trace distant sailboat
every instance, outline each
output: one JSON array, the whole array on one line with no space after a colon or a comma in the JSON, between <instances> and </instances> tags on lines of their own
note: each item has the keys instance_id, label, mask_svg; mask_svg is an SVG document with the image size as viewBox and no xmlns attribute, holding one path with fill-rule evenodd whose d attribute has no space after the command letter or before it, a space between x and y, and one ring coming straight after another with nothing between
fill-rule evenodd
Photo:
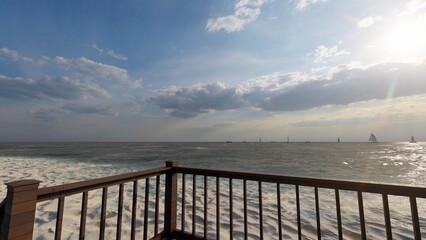
<instances>
[{"instance_id":1,"label":"distant sailboat","mask_svg":"<svg viewBox=\"0 0 426 240\"><path fill-rule=\"evenodd\" d=\"M378 142L376 137L372 132L369 138L368 142L373 143L377 143Z\"/></svg>"},{"instance_id":2,"label":"distant sailboat","mask_svg":"<svg viewBox=\"0 0 426 240\"><path fill-rule=\"evenodd\" d=\"M224 142L227 143L232 143L230 136L229 134L229 138L228 141Z\"/></svg>"},{"instance_id":3,"label":"distant sailboat","mask_svg":"<svg viewBox=\"0 0 426 240\"><path fill-rule=\"evenodd\" d=\"M287 135L287 143L290 143L289 138Z\"/></svg>"},{"instance_id":4,"label":"distant sailboat","mask_svg":"<svg viewBox=\"0 0 426 240\"><path fill-rule=\"evenodd\" d=\"M341 142L339 137L338 136L337 142L340 143Z\"/></svg>"},{"instance_id":5,"label":"distant sailboat","mask_svg":"<svg viewBox=\"0 0 426 240\"><path fill-rule=\"evenodd\" d=\"M417 143L417 142L412 135L411 138L409 142L410 143Z\"/></svg>"},{"instance_id":6,"label":"distant sailboat","mask_svg":"<svg viewBox=\"0 0 426 240\"><path fill-rule=\"evenodd\" d=\"M307 136L307 141L306 139L305 143L311 143L310 139L309 141L309 136Z\"/></svg>"},{"instance_id":7,"label":"distant sailboat","mask_svg":"<svg viewBox=\"0 0 426 240\"><path fill-rule=\"evenodd\" d=\"M247 143L244 135L244 141L243 139L242 143Z\"/></svg>"}]
</instances>

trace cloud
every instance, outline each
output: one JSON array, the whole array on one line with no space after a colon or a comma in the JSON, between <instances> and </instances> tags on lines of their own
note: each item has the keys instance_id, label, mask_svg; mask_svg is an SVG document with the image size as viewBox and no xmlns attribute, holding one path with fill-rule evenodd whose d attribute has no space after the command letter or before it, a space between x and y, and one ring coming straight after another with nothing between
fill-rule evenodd
<instances>
[{"instance_id":1,"label":"cloud","mask_svg":"<svg viewBox=\"0 0 426 240\"><path fill-rule=\"evenodd\" d=\"M412 0L408 2L406 6L406 9L399 14L402 15L409 15L414 14L422 10L425 10L426 8L426 1L422 0Z\"/></svg>"},{"instance_id":2,"label":"cloud","mask_svg":"<svg viewBox=\"0 0 426 240\"><path fill-rule=\"evenodd\" d=\"M60 56L56 56L54 60L55 63L63 67L64 69L72 74L74 73L76 76L81 77L87 78L95 80L108 80L120 83L130 87L137 88L141 86L141 80L132 78L129 74L127 70L122 68L111 65L100 63L83 57L72 59L68 59Z\"/></svg>"},{"instance_id":3,"label":"cloud","mask_svg":"<svg viewBox=\"0 0 426 240\"><path fill-rule=\"evenodd\" d=\"M195 117L203 113L206 113L217 110L223 110L234 109L242 107L243 105L240 94L237 88L227 88L223 83L215 82L217 83L199 85L183 88L178 88L174 87L170 88L156 96L147 99L148 102L154 103L173 116L181 118L190 118Z\"/></svg>"},{"instance_id":4,"label":"cloud","mask_svg":"<svg viewBox=\"0 0 426 240\"><path fill-rule=\"evenodd\" d=\"M346 105L357 102L378 99L389 99L426 93L426 62L421 63L384 63L364 68L359 66L345 65L331 69L331 73L321 76L317 76L296 72L282 74L276 73L259 78L234 87L227 87L221 83L207 84L181 88L174 87L147 99L148 101L156 105L173 116L183 118L195 117L201 114L215 111L248 108L274 112L281 111L297 111L332 105Z\"/></svg>"},{"instance_id":5,"label":"cloud","mask_svg":"<svg viewBox=\"0 0 426 240\"><path fill-rule=\"evenodd\" d=\"M16 78L0 75L0 98L4 98L16 100L28 100L35 99L39 100L54 99L73 100L86 99L100 97L109 97L109 93L105 90L95 83L77 79L71 79L64 76L55 78L45 77L39 80L35 80L28 78L14 77Z\"/></svg>"},{"instance_id":6,"label":"cloud","mask_svg":"<svg viewBox=\"0 0 426 240\"><path fill-rule=\"evenodd\" d=\"M239 0L234 6L234 13L231 15L215 18L209 18L205 29L209 32L216 32L222 30L228 33L233 32L237 32L243 30L245 26L255 21L260 14L261 13L260 8L263 4L267 3L270 0Z\"/></svg>"},{"instance_id":7,"label":"cloud","mask_svg":"<svg viewBox=\"0 0 426 240\"><path fill-rule=\"evenodd\" d=\"M370 16L365 18L364 18L358 21L357 23L357 27L360 28L366 28L378 22L383 18L379 17L376 17Z\"/></svg>"},{"instance_id":8,"label":"cloud","mask_svg":"<svg viewBox=\"0 0 426 240\"><path fill-rule=\"evenodd\" d=\"M120 60L125 61L129 58L125 56L117 53L113 50L109 49L105 49L99 48L96 44L92 44L92 48L93 48L103 55L107 55L114 58Z\"/></svg>"},{"instance_id":9,"label":"cloud","mask_svg":"<svg viewBox=\"0 0 426 240\"><path fill-rule=\"evenodd\" d=\"M419 64L407 63L385 63L372 66L366 69L358 68L349 68L343 66L328 79L321 79L303 82L288 91L282 90L271 92L269 97L260 102L258 107L264 110L273 111L289 111L304 110L329 105L346 105L351 103L376 99L383 99L400 97L426 93L426 83L424 80L426 76L426 63Z\"/></svg>"},{"instance_id":10,"label":"cloud","mask_svg":"<svg viewBox=\"0 0 426 240\"><path fill-rule=\"evenodd\" d=\"M331 47L327 47L323 45L319 45L314 51L309 53L305 55L306 58L316 63L322 63L326 61L328 59L333 58L338 56L350 54L350 52L346 50L339 50L338 45L335 45Z\"/></svg>"},{"instance_id":11,"label":"cloud","mask_svg":"<svg viewBox=\"0 0 426 240\"><path fill-rule=\"evenodd\" d=\"M69 104L62 107L62 109L64 109L74 113L85 114L100 114L105 115L118 116L118 112L112 107L100 105L92 105L74 104Z\"/></svg>"},{"instance_id":12,"label":"cloud","mask_svg":"<svg viewBox=\"0 0 426 240\"><path fill-rule=\"evenodd\" d=\"M5 56L13 60L14 61L21 61L27 63L32 63L36 62L32 59L23 55L16 51L3 47L4 48L0 48L0 56Z\"/></svg>"},{"instance_id":13,"label":"cloud","mask_svg":"<svg viewBox=\"0 0 426 240\"><path fill-rule=\"evenodd\" d=\"M295 7L296 9L300 11L301 10L305 9L307 6L315 4L319 2L325 2L328 0L296 0L294 1L296 6Z\"/></svg>"}]
</instances>

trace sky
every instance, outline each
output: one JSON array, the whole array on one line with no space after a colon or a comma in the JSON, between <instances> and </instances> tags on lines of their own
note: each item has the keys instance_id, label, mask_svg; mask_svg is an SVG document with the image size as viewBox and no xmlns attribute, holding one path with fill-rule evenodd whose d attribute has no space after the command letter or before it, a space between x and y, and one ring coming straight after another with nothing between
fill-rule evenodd
<instances>
[{"instance_id":1,"label":"sky","mask_svg":"<svg viewBox=\"0 0 426 240\"><path fill-rule=\"evenodd\" d=\"M408 141L412 134L419 141L426 141L426 0L359 0L355 1L329 0L127 0L22 1L0 0L0 141L225 141L229 138L234 141L259 141L286 141L288 136L291 141L336 141L339 136L342 141L366 141L373 132L379 141Z\"/></svg>"}]
</instances>

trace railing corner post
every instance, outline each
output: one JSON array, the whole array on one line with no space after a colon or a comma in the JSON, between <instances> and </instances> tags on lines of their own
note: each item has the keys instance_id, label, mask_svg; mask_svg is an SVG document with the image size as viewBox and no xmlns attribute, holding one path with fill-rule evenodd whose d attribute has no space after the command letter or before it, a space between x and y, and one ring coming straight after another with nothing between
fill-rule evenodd
<instances>
[{"instance_id":1,"label":"railing corner post","mask_svg":"<svg viewBox=\"0 0 426 240\"><path fill-rule=\"evenodd\" d=\"M25 240L30 240L32 239L37 199L37 193L39 184L41 181L31 179L29 180L23 180L7 183L7 195L4 204L4 212L0 237L0 239L5 240L13 239L17 238Z\"/></svg>"},{"instance_id":2,"label":"railing corner post","mask_svg":"<svg viewBox=\"0 0 426 240\"><path fill-rule=\"evenodd\" d=\"M170 236L176 228L177 206L177 173L172 169L178 166L178 161L167 161L165 166L171 168L166 174L165 191L165 200L164 223L164 231L166 236Z\"/></svg>"}]
</instances>

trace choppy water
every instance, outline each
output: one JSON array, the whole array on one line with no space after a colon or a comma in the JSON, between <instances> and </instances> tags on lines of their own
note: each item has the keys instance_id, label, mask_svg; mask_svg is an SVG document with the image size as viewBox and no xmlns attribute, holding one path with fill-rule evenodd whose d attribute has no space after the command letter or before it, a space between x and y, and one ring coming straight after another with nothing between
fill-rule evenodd
<instances>
[{"instance_id":1,"label":"choppy water","mask_svg":"<svg viewBox=\"0 0 426 240\"><path fill-rule=\"evenodd\" d=\"M0 183L22 178L35 178L43 181L42 185L49 186L155 167L164 166L164 161L177 160L182 166L243 171L297 176L425 186L426 182L426 143L380 143L376 144L360 143L211 143L0 143ZM367 238L372 239L386 239L381 196L376 194L364 194L364 203L366 218ZM390 196L391 214L394 239L413 239L409 202L407 198ZM356 194L342 190L340 194L344 239L361 239ZM322 230L323 239L337 239L337 233L334 191L327 189L319 189ZM308 187L300 187L302 231L304 239L316 239L316 228L313 189ZM264 218L264 232L266 239L277 239L277 223L276 186L266 183L263 187L265 191L263 204ZM281 190L284 238L297 238L294 187L283 185ZM51 239L55 224L56 201L49 201L38 205L37 210L35 238L40 239ZM64 236L73 239L77 237L79 222L80 196L67 198L64 220ZM249 239L258 239L258 217L257 182L248 182ZM88 225L94 228L88 227L87 239L96 239L98 232L100 205L100 192L95 191L89 195ZM234 182L234 230L235 240L243 237L241 180ZM129 234L132 189L129 185L126 189L127 202L125 204L124 214L127 222L123 223L123 235ZM422 237L426 237L426 200L419 199L418 203ZM227 190L229 186L227 181L221 181L221 206L223 213L229 212ZM107 235L114 236L115 209L110 209L108 215ZM202 215L203 197L197 197L198 233L202 234ZM211 209L215 209L215 184L213 178L209 184L211 191L208 201ZM229 215L223 214L222 219L223 239L228 239ZM113 188L108 193L108 203L115 207L117 199L117 189ZM187 231L191 225L191 207L189 202L187 206ZM209 228L209 237L215 238L214 221ZM191 199L191 181L189 177L186 198ZM0 200L5 196L5 188L0 188ZM215 220L214 211L209 211L209 219ZM181 215L179 202L178 223ZM142 203L137 207L143 209Z\"/></svg>"},{"instance_id":2,"label":"choppy water","mask_svg":"<svg viewBox=\"0 0 426 240\"><path fill-rule=\"evenodd\" d=\"M178 160L180 165L204 168L224 169L276 174L352 180L421 185L426 185L426 143L380 143L376 144L362 143L236 143L229 144L220 143L0 143L0 159L6 157L41 158L49 160L97 164L111 164L111 168L118 169L122 168L137 170L157 166L163 166L166 160Z\"/></svg>"}]
</instances>

